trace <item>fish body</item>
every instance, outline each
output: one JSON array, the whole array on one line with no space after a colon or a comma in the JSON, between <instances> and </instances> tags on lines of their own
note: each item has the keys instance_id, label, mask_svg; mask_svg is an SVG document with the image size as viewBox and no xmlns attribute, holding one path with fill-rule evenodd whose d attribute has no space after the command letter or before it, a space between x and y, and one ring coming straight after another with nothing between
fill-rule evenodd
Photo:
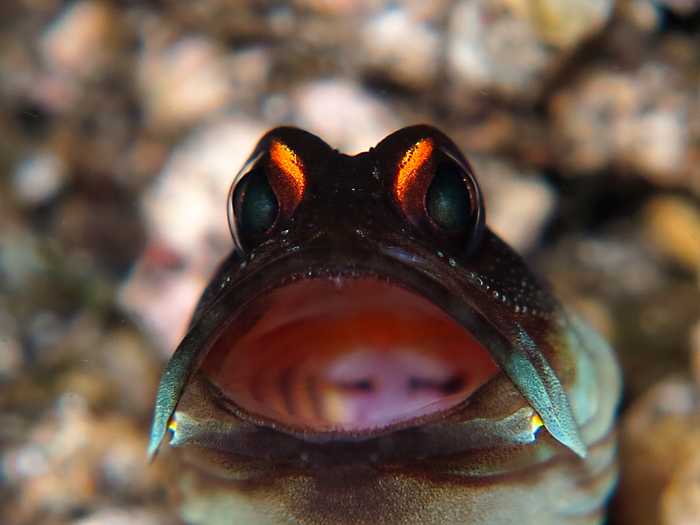
<instances>
[{"instance_id":1,"label":"fish body","mask_svg":"<svg viewBox=\"0 0 700 525\"><path fill-rule=\"evenodd\" d=\"M520 256L486 227L483 199L472 167L449 138L431 126L419 125L398 130L369 151L355 156L341 154L310 133L284 126L267 132L233 183L229 198L229 220L236 247L217 272L201 298L189 330L164 372L159 389L150 445L151 457L159 451L173 464L181 513L187 523L207 525L256 524L534 524L601 523L617 474L615 458L615 414L621 391L620 373L611 348L589 325L558 302L547 284L532 273Z\"/></svg>"}]
</instances>

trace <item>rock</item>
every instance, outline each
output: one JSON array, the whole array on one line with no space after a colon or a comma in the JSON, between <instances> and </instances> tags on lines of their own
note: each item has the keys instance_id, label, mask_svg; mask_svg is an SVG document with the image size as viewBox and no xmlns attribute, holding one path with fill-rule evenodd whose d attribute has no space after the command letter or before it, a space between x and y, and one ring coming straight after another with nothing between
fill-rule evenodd
<instances>
[{"instance_id":1,"label":"rock","mask_svg":"<svg viewBox=\"0 0 700 525\"><path fill-rule=\"evenodd\" d=\"M223 62L223 53L212 41L204 37L187 37L168 47L163 46L152 36L146 36L146 44L139 60L139 82L143 92L145 109L149 124L156 128L167 128L193 124L204 119L213 114L232 100L233 94Z\"/></svg>"},{"instance_id":2,"label":"rock","mask_svg":"<svg viewBox=\"0 0 700 525\"><path fill-rule=\"evenodd\" d=\"M362 48L366 67L375 75L387 77L399 85L416 90L425 89L432 85L438 70L440 47L440 35L426 20L421 19L419 13L406 9L396 8L385 12L367 21L362 30L361 35Z\"/></svg>"},{"instance_id":3,"label":"rock","mask_svg":"<svg viewBox=\"0 0 700 525\"><path fill-rule=\"evenodd\" d=\"M532 170L518 170L510 164L501 160L470 157L485 195L487 221L490 227L508 243L517 250L523 252L530 250L534 247L552 216L557 200L556 191L542 177Z\"/></svg>"},{"instance_id":4,"label":"rock","mask_svg":"<svg viewBox=\"0 0 700 525\"><path fill-rule=\"evenodd\" d=\"M540 41L563 51L570 51L585 39L589 38L601 30L611 15L614 2L609 0L529 0L530 15L534 23L534 27ZM522 0L516 3L523 4Z\"/></svg>"},{"instance_id":5,"label":"rock","mask_svg":"<svg viewBox=\"0 0 700 525\"><path fill-rule=\"evenodd\" d=\"M294 101L297 111L295 123L320 137L334 147L345 153L352 154L368 150L400 126L398 119L392 114L387 103L369 93L357 84L342 80L328 80L304 84L295 91Z\"/></svg>"},{"instance_id":6,"label":"rock","mask_svg":"<svg viewBox=\"0 0 700 525\"><path fill-rule=\"evenodd\" d=\"M603 27L611 13L612 0L525 0L509 1L463 0L456 5L450 17L447 50L448 73L455 87L454 97L495 94L505 98L530 99L537 95L546 79L567 54L571 53L581 41L593 35Z\"/></svg>"},{"instance_id":7,"label":"rock","mask_svg":"<svg viewBox=\"0 0 700 525\"><path fill-rule=\"evenodd\" d=\"M26 203L36 205L45 203L53 198L65 182L66 168L65 162L53 152L47 151L37 154L23 161L14 168L13 175L15 192L20 199Z\"/></svg>"},{"instance_id":8,"label":"rock","mask_svg":"<svg viewBox=\"0 0 700 525\"><path fill-rule=\"evenodd\" d=\"M624 525L688 525L697 523L700 515L700 387L687 379L677 377L665 380L653 388L630 408L623 421L621 441L621 482L617 497L620 522Z\"/></svg>"},{"instance_id":9,"label":"rock","mask_svg":"<svg viewBox=\"0 0 700 525\"><path fill-rule=\"evenodd\" d=\"M68 5L50 25L40 37L39 48L43 59L49 70L64 75L76 75L82 78L94 77L106 63L114 41L114 31L116 26L115 11L110 3L100 0L82 0Z\"/></svg>"},{"instance_id":10,"label":"rock","mask_svg":"<svg viewBox=\"0 0 700 525\"><path fill-rule=\"evenodd\" d=\"M643 31L648 32L656 30L661 23L662 19L662 14L657 3L652 0L628 0L619 3L619 8L620 14L628 20L637 28Z\"/></svg>"},{"instance_id":11,"label":"rock","mask_svg":"<svg viewBox=\"0 0 700 525\"><path fill-rule=\"evenodd\" d=\"M25 523L38 518L45 512L57 515L66 515L89 508L102 490L110 491L110 497L147 498L162 488L162 472L156 467L148 464L144 452L147 442L145 432L140 432L132 421L122 416L111 414L97 417L88 410L84 399L80 395L67 393L60 397L54 410L49 411L33 429L28 442L3 452L2 469L5 479L19 493L15 504Z\"/></svg>"},{"instance_id":12,"label":"rock","mask_svg":"<svg viewBox=\"0 0 700 525\"><path fill-rule=\"evenodd\" d=\"M692 525L700 522L700 414L696 411L688 416L687 426L693 429L687 433L686 441L683 446L686 457L682 463L675 469L668 484L661 495L660 506L661 522L665 525ZM700 383L700 320L691 332L691 368L695 381L695 389Z\"/></svg>"},{"instance_id":13,"label":"rock","mask_svg":"<svg viewBox=\"0 0 700 525\"><path fill-rule=\"evenodd\" d=\"M45 109L52 113L67 113L74 110L84 91L85 82L93 82L102 79L107 71L110 63L115 57L121 37L121 21L115 8L111 3L103 0L81 0L68 4L44 31L38 41L39 52L43 63L43 70L34 71L31 81L27 86L33 98Z\"/></svg>"},{"instance_id":14,"label":"rock","mask_svg":"<svg viewBox=\"0 0 700 525\"><path fill-rule=\"evenodd\" d=\"M696 275L700 275L700 207L697 202L678 196L657 196L646 205L643 213L649 237L659 251L670 260L681 266Z\"/></svg>"},{"instance_id":15,"label":"rock","mask_svg":"<svg viewBox=\"0 0 700 525\"><path fill-rule=\"evenodd\" d=\"M137 22L143 43L141 52L138 56L138 81L148 125L159 131L176 130L202 122L219 113L225 108L233 105L251 108L255 106L261 93L265 91L271 63L271 54L262 47L252 46L233 51L226 48L220 41L208 36L184 36L176 40L173 37L173 28L163 19L149 13Z\"/></svg>"},{"instance_id":16,"label":"rock","mask_svg":"<svg viewBox=\"0 0 700 525\"><path fill-rule=\"evenodd\" d=\"M697 171L691 148L692 138L689 132L692 120L700 109L696 97L670 65L655 62L644 65L635 71L629 72L592 71L582 77L573 85L555 94L549 106L553 121L553 135L565 171L570 174L590 173L617 166L634 170L655 184L666 186L690 185Z\"/></svg>"},{"instance_id":17,"label":"rock","mask_svg":"<svg viewBox=\"0 0 700 525\"><path fill-rule=\"evenodd\" d=\"M682 471L697 463L697 454L700 449L700 394L696 385L684 378L667 379L654 387L628 410L622 425L620 450L621 464L621 478L617 498L617 504L620 522L624 525L680 525L688 522L665 519L664 513L672 516L680 512L676 502L684 497L673 488L684 484L680 480L671 485L674 477L686 478ZM661 507L662 498L666 500L665 509Z\"/></svg>"},{"instance_id":18,"label":"rock","mask_svg":"<svg viewBox=\"0 0 700 525\"><path fill-rule=\"evenodd\" d=\"M228 190L236 174L252 151L258 139L267 129L258 120L230 119L196 131L174 151L160 174L141 201L148 227L148 244L128 279L122 285L119 292L119 301L124 309L136 316L166 356L173 352L183 335L194 306L216 265L233 248L226 218Z\"/></svg>"}]
</instances>

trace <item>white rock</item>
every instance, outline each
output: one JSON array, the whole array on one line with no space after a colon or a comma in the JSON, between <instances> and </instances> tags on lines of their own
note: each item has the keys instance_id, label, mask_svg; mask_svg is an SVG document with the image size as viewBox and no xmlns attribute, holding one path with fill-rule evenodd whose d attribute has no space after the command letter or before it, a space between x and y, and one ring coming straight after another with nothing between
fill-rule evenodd
<instances>
[{"instance_id":1,"label":"white rock","mask_svg":"<svg viewBox=\"0 0 700 525\"><path fill-rule=\"evenodd\" d=\"M143 200L150 231L154 237L164 241L177 251L186 254L192 250L202 249L212 244L230 245L226 215L228 190L235 176L249 156L258 140L267 129L265 125L257 121L235 118L220 122L194 132L173 153Z\"/></svg>"},{"instance_id":2,"label":"white rock","mask_svg":"<svg viewBox=\"0 0 700 525\"><path fill-rule=\"evenodd\" d=\"M450 74L457 84L470 91L487 91L494 90L504 95L513 96L530 90L544 72L552 58L550 52L540 43L527 11L513 9L496 16L496 7L491 8L488 3L480 0L459 2L450 19L448 52L447 56Z\"/></svg>"},{"instance_id":3,"label":"white rock","mask_svg":"<svg viewBox=\"0 0 700 525\"><path fill-rule=\"evenodd\" d=\"M120 304L139 318L144 326L167 355L173 351L183 335L194 306L216 265L233 248L227 221L227 194L234 177L244 164L266 127L260 122L238 118L224 121L197 131L175 150L151 188L145 195L142 202L149 233L149 244L130 275L119 291Z\"/></svg>"},{"instance_id":4,"label":"white rock","mask_svg":"<svg viewBox=\"0 0 700 525\"><path fill-rule=\"evenodd\" d=\"M584 173L621 165L631 168L659 185L687 185L696 167L689 150L693 141L692 131L700 105L697 97L670 65L652 62L645 64L636 71L626 72L593 71L580 78L576 84L555 94L550 104L553 127L553 137L558 145L566 171Z\"/></svg>"},{"instance_id":5,"label":"white rock","mask_svg":"<svg viewBox=\"0 0 700 525\"><path fill-rule=\"evenodd\" d=\"M107 55L107 49L114 23L114 16L113 9L108 2L86 0L70 3L48 27L41 36L39 40L39 50L44 61L50 70L86 77L92 77L105 62Z\"/></svg>"},{"instance_id":6,"label":"white rock","mask_svg":"<svg viewBox=\"0 0 700 525\"><path fill-rule=\"evenodd\" d=\"M114 52L117 40L116 27L118 26L113 5L101 0L82 0L68 4L47 27L38 39L38 49L44 68L31 74L31 83L26 86L28 95L50 112L65 113L73 110L80 96L84 82L99 78Z\"/></svg>"},{"instance_id":7,"label":"white rock","mask_svg":"<svg viewBox=\"0 0 700 525\"><path fill-rule=\"evenodd\" d=\"M369 20L362 29L361 37L366 66L370 69L386 75L399 84L415 89L427 88L433 81L438 69L440 46L440 40L438 32L419 17L417 13L404 9L395 8Z\"/></svg>"},{"instance_id":8,"label":"white rock","mask_svg":"<svg viewBox=\"0 0 700 525\"><path fill-rule=\"evenodd\" d=\"M297 112L295 123L320 137L332 146L345 153L352 154L368 150L400 126L398 119L392 114L387 104L356 84L345 80L326 80L306 84L297 89L295 96L295 105Z\"/></svg>"},{"instance_id":9,"label":"white rock","mask_svg":"<svg viewBox=\"0 0 700 525\"><path fill-rule=\"evenodd\" d=\"M157 128L176 127L195 123L208 117L229 103L233 95L232 90L223 61L225 55L206 37L187 37L164 49L157 43L149 43L149 38L145 39L146 44L139 60L139 83L143 93L145 110L149 124Z\"/></svg>"},{"instance_id":10,"label":"white rock","mask_svg":"<svg viewBox=\"0 0 700 525\"><path fill-rule=\"evenodd\" d=\"M495 93L508 97L534 96L541 86L542 81L560 62L563 54L570 52L584 39L599 30L604 24L611 13L612 0L464 0L458 3L451 14L448 34L447 57L449 74L459 92L476 93Z\"/></svg>"},{"instance_id":11,"label":"white rock","mask_svg":"<svg viewBox=\"0 0 700 525\"><path fill-rule=\"evenodd\" d=\"M41 204L51 199L60 189L65 181L66 167L62 159L54 153L49 151L43 151L23 161L16 166L13 173L14 186L16 195L24 202L30 204Z\"/></svg>"},{"instance_id":12,"label":"white rock","mask_svg":"<svg viewBox=\"0 0 700 525\"><path fill-rule=\"evenodd\" d=\"M472 158L485 197L487 224L510 245L518 251L525 252L534 247L552 216L557 202L557 195L553 187L541 176L531 170L521 172L507 162L494 159Z\"/></svg>"}]
</instances>

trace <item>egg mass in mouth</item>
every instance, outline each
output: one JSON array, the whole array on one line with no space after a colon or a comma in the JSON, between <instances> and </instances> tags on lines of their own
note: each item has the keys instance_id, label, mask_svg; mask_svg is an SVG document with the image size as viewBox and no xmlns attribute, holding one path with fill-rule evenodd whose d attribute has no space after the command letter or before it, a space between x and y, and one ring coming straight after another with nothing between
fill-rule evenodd
<instances>
[{"instance_id":1,"label":"egg mass in mouth","mask_svg":"<svg viewBox=\"0 0 700 525\"><path fill-rule=\"evenodd\" d=\"M464 401L480 386L499 371L486 350L477 340L434 304L401 286L370 277L305 278L281 287L247 305L247 319L253 311L257 314L252 322L234 319L217 339L202 366L202 371L238 406L265 419L293 427L306 427L314 431L363 431L443 411Z\"/></svg>"}]
</instances>

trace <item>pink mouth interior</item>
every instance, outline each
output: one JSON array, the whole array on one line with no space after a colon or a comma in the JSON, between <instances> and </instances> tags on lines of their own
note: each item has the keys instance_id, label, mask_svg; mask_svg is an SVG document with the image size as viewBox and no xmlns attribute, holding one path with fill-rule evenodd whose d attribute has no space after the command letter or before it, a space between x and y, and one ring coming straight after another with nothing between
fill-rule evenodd
<instances>
[{"instance_id":1,"label":"pink mouth interior","mask_svg":"<svg viewBox=\"0 0 700 525\"><path fill-rule=\"evenodd\" d=\"M267 308L261 318L242 337L236 321L217 341L201 368L231 399L244 409L279 422L321 430L358 430L374 428L445 410L461 402L499 371L487 351L467 332L432 303L398 286L368 278L308 279L283 287L249 308Z\"/></svg>"}]
</instances>

